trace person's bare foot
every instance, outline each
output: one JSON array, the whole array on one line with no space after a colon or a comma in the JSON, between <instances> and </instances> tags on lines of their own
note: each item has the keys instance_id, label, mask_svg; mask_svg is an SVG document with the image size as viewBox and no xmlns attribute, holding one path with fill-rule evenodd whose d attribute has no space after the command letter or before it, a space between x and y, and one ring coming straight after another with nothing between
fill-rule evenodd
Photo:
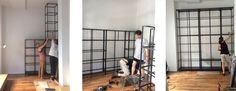
<instances>
[{"instance_id":1,"label":"person's bare foot","mask_svg":"<svg viewBox=\"0 0 236 91\"><path fill-rule=\"evenodd\" d=\"M222 72L222 75L225 76L225 74L226 73Z\"/></svg>"},{"instance_id":2,"label":"person's bare foot","mask_svg":"<svg viewBox=\"0 0 236 91\"><path fill-rule=\"evenodd\" d=\"M43 79L43 76L41 76L40 79Z\"/></svg>"}]
</instances>

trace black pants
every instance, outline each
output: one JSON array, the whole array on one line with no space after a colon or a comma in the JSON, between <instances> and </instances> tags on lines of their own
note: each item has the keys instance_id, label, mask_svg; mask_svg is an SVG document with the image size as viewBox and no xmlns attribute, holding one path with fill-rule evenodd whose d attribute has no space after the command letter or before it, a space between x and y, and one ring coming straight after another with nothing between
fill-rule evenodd
<instances>
[{"instance_id":1,"label":"black pants","mask_svg":"<svg viewBox=\"0 0 236 91\"><path fill-rule=\"evenodd\" d=\"M54 57L55 56L50 56L50 60L51 70L51 74L52 76L56 76L56 74L58 70L58 58Z\"/></svg>"}]
</instances>

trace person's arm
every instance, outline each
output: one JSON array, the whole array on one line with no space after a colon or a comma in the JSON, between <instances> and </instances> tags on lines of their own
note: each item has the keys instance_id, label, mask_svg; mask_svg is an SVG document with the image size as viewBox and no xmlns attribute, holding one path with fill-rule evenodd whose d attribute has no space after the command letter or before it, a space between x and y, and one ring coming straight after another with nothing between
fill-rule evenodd
<instances>
[{"instance_id":1,"label":"person's arm","mask_svg":"<svg viewBox=\"0 0 236 91\"><path fill-rule=\"evenodd\" d=\"M46 40L43 44L44 45L40 45L38 48L38 51L41 51L46 45L48 41L47 37Z\"/></svg>"},{"instance_id":2,"label":"person's arm","mask_svg":"<svg viewBox=\"0 0 236 91\"><path fill-rule=\"evenodd\" d=\"M232 33L231 32L227 33L230 34L228 36L224 41L227 43L229 43L232 36Z\"/></svg>"},{"instance_id":3,"label":"person's arm","mask_svg":"<svg viewBox=\"0 0 236 91\"><path fill-rule=\"evenodd\" d=\"M145 57L145 59L148 63L149 59L149 49L147 48L144 49L145 55L144 53Z\"/></svg>"},{"instance_id":4,"label":"person's arm","mask_svg":"<svg viewBox=\"0 0 236 91\"><path fill-rule=\"evenodd\" d=\"M220 45L219 43L218 48L217 50L220 51L221 50Z\"/></svg>"},{"instance_id":5,"label":"person's arm","mask_svg":"<svg viewBox=\"0 0 236 91\"><path fill-rule=\"evenodd\" d=\"M149 48L144 48L144 56L147 63L149 60ZM147 47L149 46L147 40L143 39L145 40L143 40L144 46L148 46Z\"/></svg>"}]
</instances>

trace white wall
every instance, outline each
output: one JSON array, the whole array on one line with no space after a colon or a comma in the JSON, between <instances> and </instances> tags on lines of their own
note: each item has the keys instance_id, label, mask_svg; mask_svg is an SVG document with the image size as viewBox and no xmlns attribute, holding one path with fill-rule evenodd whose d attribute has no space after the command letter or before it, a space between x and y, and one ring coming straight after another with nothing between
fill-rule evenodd
<instances>
[{"instance_id":1,"label":"white wall","mask_svg":"<svg viewBox=\"0 0 236 91\"><path fill-rule=\"evenodd\" d=\"M137 5L137 1L135 0L83 0L83 27L86 28L90 28L109 29L128 29L130 30L137 29L136 24L136 19Z\"/></svg>"},{"instance_id":2,"label":"white wall","mask_svg":"<svg viewBox=\"0 0 236 91\"><path fill-rule=\"evenodd\" d=\"M142 29L142 26L145 25L156 26L154 25L155 13L155 0L137 0L138 4L137 2L137 27L140 29Z\"/></svg>"},{"instance_id":3,"label":"white wall","mask_svg":"<svg viewBox=\"0 0 236 91\"><path fill-rule=\"evenodd\" d=\"M58 16L59 21L59 25L58 29L59 33L59 49L58 47L59 51L59 81L61 85L70 85L70 75L69 64L71 60L70 61L69 54L69 49L70 51L69 45L70 41L69 40L69 35L70 31L69 24L70 19L69 14L70 13L69 10L70 10L69 7L69 1L65 0L58 0L59 18Z\"/></svg>"},{"instance_id":4,"label":"white wall","mask_svg":"<svg viewBox=\"0 0 236 91\"><path fill-rule=\"evenodd\" d=\"M175 9L174 0L167 0L166 8L167 16L166 23L167 23L166 27L167 25L166 36L166 55L167 55L166 59L168 67L169 70L172 71L177 71L177 52L176 35L175 20Z\"/></svg>"},{"instance_id":5,"label":"white wall","mask_svg":"<svg viewBox=\"0 0 236 91\"><path fill-rule=\"evenodd\" d=\"M24 73L24 40L28 38L34 38L32 39L39 38L43 38L44 36L44 12L43 8L34 9L30 9L26 10L24 8L20 9L4 7L3 10L3 44L4 42L7 46L7 48L3 49L3 69L4 73L13 74L20 74Z\"/></svg>"},{"instance_id":6,"label":"white wall","mask_svg":"<svg viewBox=\"0 0 236 91\"><path fill-rule=\"evenodd\" d=\"M3 49L2 54L3 73L14 74L23 74L24 72L24 40L27 39L31 38L35 39L40 38L44 38L44 30L45 32L44 23L44 4L46 3L41 0L28 0L27 7L25 7L25 5L24 0L11 0L7 2L3 2L2 17L2 34L3 42L0 42L0 44L4 42L7 46L7 48ZM54 0L48 0L48 2L52 2Z\"/></svg>"}]
</instances>

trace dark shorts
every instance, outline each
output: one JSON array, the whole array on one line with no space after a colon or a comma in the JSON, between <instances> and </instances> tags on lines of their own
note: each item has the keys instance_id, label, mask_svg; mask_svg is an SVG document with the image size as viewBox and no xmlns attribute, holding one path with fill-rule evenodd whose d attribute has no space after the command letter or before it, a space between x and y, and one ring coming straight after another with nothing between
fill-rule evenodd
<instances>
[{"instance_id":1,"label":"dark shorts","mask_svg":"<svg viewBox=\"0 0 236 91\"><path fill-rule=\"evenodd\" d=\"M141 61L137 59L133 58L133 59L128 58L130 59L125 58L128 60L127 66L128 65L129 66L129 70L131 70L133 62L134 61L136 61L137 62L136 67L136 69L139 69L140 62L142 64L144 64L144 61L142 59Z\"/></svg>"},{"instance_id":2,"label":"dark shorts","mask_svg":"<svg viewBox=\"0 0 236 91\"><path fill-rule=\"evenodd\" d=\"M146 63L142 60L141 60L134 58L133 60L137 62L138 63L143 64Z\"/></svg>"}]
</instances>

